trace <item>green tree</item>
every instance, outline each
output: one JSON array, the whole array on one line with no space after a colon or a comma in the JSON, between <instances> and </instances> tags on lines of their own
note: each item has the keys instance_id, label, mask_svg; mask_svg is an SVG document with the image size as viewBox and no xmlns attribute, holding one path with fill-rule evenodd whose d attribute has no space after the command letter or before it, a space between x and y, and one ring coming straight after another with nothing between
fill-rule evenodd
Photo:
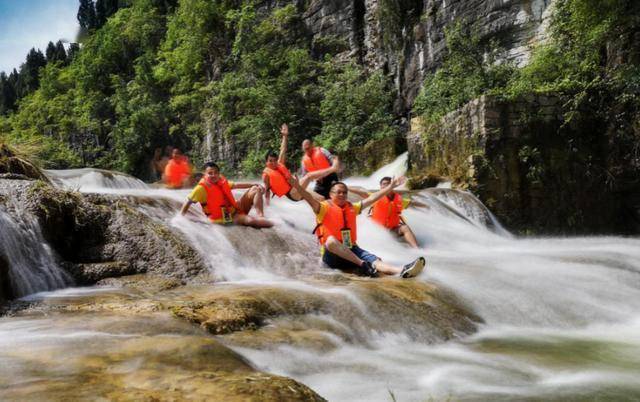
<instances>
[{"instance_id":1,"label":"green tree","mask_svg":"<svg viewBox=\"0 0 640 402\"><path fill-rule=\"evenodd\" d=\"M10 80L4 72L0 72L0 115L4 115L15 109L16 95L14 86Z\"/></svg>"},{"instance_id":2,"label":"green tree","mask_svg":"<svg viewBox=\"0 0 640 402\"><path fill-rule=\"evenodd\" d=\"M46 65L46 59L40 50L32 48L27 55L25 63L21 64L17 87L17 94L19 98L21 98L34 91L39 87L39 70Z\"/></svg>"},{"instance_id":3,"label":"green tree","mask_svg":"<svg viewBox=\"0 0 640 402\"><path fill-rule=\"evenodd\" d=\"M77 15L77 19L82 29L89 30L87 31L97 28L97 18L94 3L92 0L79 0L79 7Z\"/></svg>"},{"instance_id":4,"label":"green tree","mask_svg":"<svg viewBox=\"0 0 640 402\"><path fill-rule=\"evenodd\" d=\"M327 72L321 79L324 96L320 108L320 115L323 121L322 131L317 140L325 146L333 149L338 152L344 152L355 146L364 146L367 142L395 136L397 132L393 125L393 115L391 109L393 99L392 94L388 87L389 83L380 71L367 76L361 67L354 64L348 64L344 66L336 66L329 61L326 65Z\"/></svg>"}]
</instances>

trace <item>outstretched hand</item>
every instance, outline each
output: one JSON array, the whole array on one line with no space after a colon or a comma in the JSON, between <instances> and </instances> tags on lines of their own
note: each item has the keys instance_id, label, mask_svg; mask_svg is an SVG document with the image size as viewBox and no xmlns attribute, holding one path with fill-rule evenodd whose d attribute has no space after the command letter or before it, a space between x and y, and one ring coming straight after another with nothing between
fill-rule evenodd
<instances>
[{"instance_id":1,"label":"outstretched hand","mask_svg":"<svg viewBox=\"0 0 640 402\"><path fill-rule=\"evenodd\" d=\"M297 175L292 174L292 175L289 176L287 180L290 185L296 189L300 187L299 179L298 179Z\"/></svg>"},{"instance_id":2,"label":"outstretched hand","mask_svg":"<svg viewBox=\"0 0 640 402\"><path fill-rule=\"evenodd\" d=\"M280 129L280 132L283 137L288 137L289 131L289 129L287 123L283 123Z\"/></svg>"},{"instance_id":3,"label":"outstretched hand","mask_svg":"<svg viewBox=\"0 0 640 402\"><path fill-rule=\"evenodd\" d=\"M404 184L406 181L407 180L405 176L402 176L395 178L392 180L391 187L394 188L395 188Z\"/></svg>"}]
</instances>

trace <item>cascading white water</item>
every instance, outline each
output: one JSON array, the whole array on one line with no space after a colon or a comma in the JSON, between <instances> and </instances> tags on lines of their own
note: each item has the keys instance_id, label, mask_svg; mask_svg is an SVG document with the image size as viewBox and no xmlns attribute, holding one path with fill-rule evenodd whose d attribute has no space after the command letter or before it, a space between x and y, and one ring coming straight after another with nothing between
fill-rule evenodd
<instances>
[{"instance_id":1,"label":"cascading white water","mask_svg":"<svg viewBox=\"0 0 640 402\"><path fill-rule=\"evenodd\" d=\"M90 192L94 191L100 192L106 189L145 189L149 188L144 182L134 177L122 173L90 168L82 169L56 170L45 170L46 175L51 178L53 182L63 187L79 191Z\"/></svg>"},{"instance_id":2,"label":"cascading white water","mask_svg":"<svg viewBox=\"0 0 640 402\"><path fill-rule=\"evenodd\" d=\"M423 191L413 197L429 205L429 209L411 208L404 214L423 247L419 250L410 249L393 235L371 223L365 216L358 217L360 246L391 262L401 264L425 254L429 268L416 280L434 282L454 292L484 320L476 334L448 342L429 344L419 341L411 322L382 330L348 327L349 323L339 322L344 331L358 331L358 339L367 339L361 345L334 335L335 349L322 354L302 347L284 346L263 349L235 348L262 370L292 377L306 384L331 401L411 400L538 400L631 399L640 397L640 282L640 239L613 237L551 238L517 238L508 234L474 196L452 190L440 189ZM225 228L208 224L195 205L189 217L177 217L177 210L153 212L176 230L181 230L209 262L212 270L229 283L267 284L319 292L339 292L367 314L367 303L359 296L346 290L316 285L308 278L328 270L321 266L315 240L310 233L314 225L313 213L304 202L294 203L286 199L275 199L266 212L276 223L275 229L260 231L244 228ZM90 191L168 198L182 202L189 192L136 188L94 188ZM379 176L400 174L406 163L401 159L367 180L355 179L348 183L377 189ZM317 319L334 321L330 313ZM388 313L402 316L401 310Z\"/></svg>"},{"instance_id":3,"label":"cascading white water","mask_svg":"<svg viewBox=\"0 0 640 402\"><path fill-rule=\"evenodd\" d=\"M8 263L9 269L8 273L14 297L22 297L33 293L63 288L72 284L71 278L57 265L52 251L43 238L41 231L35 218L25 211L19 213L21 220L17 221L5 211L0 208L0 256L4 256Z\"/></svg>"}]
</instances>

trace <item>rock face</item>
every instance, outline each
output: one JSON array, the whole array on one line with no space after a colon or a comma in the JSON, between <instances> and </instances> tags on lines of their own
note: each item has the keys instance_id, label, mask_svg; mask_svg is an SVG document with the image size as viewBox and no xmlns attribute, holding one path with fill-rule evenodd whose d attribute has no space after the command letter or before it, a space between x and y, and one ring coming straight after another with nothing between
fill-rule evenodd
<instances>
[{"instance_id":1,"label":"rock face","mask_svg":"<svg viewBox=\"0 0 640 402\"><path fill-rule=\"evenodd\" d=\"M127 200L98 196L84 196L78 193L57 189L41 181L0 180L0 193L12 202L7 202L8 210L18 216L22 213L31 213L37 218L45 238L61 258L61 263L80 285L92 284L104 278L150 272L185 281L207 273L206 266L197 252L178 234L138 211Z\"/></svg>"},{"instance_id":2,"label":"rock face","mask_svg":"<svg viewBox=\"0 0 640 402\"><path fill-rule=\"evenodd\" d=\"M445 46L445 29L457 21L469 26L474 26L483 41L495 40L505 51L505 58L521 65L528 63L532 45L544 39L546 25L552 0L517 0L511 1L463 0L312 0L304 11L304 21L312 37L313 46L320 49L325 43L339 41L345 45L344 57L355 59L371 70L381 69L391 75L397 91L396 112L404 114L410 109L426 74L435 70L441 63Z\"/></svg>"},{"instance_id":3,"label":"rock face","mask_svg":"<svg viewBox=\"0 0 640 402\"><path fill-rule=\"evenodd\" d=\"M611 186L608 181L610 177L602 172L612 171L608 152L615 153L615 147L602 147L607 140L607 130L603 122L584 114L567 124L564 118L562 100L555 97L534 95L512 101L502 101L492 96L484 96L447 115L437 123L423 127L418 119L414 119L408 138L413 175L420 176L436 173L444 175L473 191L509 228L537 233L638 233L640 218L637 201L632 196L635 192L625 187ZM624 185L623 180L613 180L618 185Z\"/></svg>"}]
</instances>

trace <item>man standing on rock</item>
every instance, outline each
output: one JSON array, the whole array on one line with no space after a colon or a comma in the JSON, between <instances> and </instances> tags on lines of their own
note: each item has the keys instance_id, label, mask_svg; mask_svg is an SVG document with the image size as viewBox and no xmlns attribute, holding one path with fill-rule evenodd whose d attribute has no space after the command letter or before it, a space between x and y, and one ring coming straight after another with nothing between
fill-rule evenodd
<instances>
[{"instance_id":1,"label":"man standing on rock","mask_svg":"<svg viewBox=\"0 0 640 402\"><path fill-rule=\"evenodd\" d=\"M396 187L404 183L406 178L401 177L391 181L390 185L382 189L359 202L353 204L347 200L348 190L347 185L341 182L334 182L329 189L330 200L320 202L302 187L295 177L290 177L289 182L302 196L305 201L309 204L316 215L316 221L317 225L313 232L318 236L321 247L321 253L323 262L332 268L351 269L360 274L375 277L380 273L388 275L398 275L404 278L416 277L423 269L426 261L422 256L402 268L383 262L380 258L361 248L357 245L357 232L356 217L360 212L391 192Z\"/></svg>"},{"instance_id":2,"label":"man standing on rock","mask_svg":"<svg viewBox=\"0 0 640 402\"><path fill-rule=\"evenodd\" d=\"M200 203L203 212L211 222L219 224L235 224L257 228L268 228L273 226L272 222L264 218L262 198L264 191L261 186L249 183L236 183L228 180L220 174L220 169L218 165L212 162L206 162L203 177L190 194L181 210L181 214L185 215L193 203ZM230 191L234 189L248 189L237 202ZM255 206L258 217L252 217L247 214Z\"/></svg>"},{"instance_id":3,"label":"man standing on rock","mask_svg":"<svg viewBox=\"0 0 640 402\"><path fill-rule=\"evenodd\" d=\"M322 196L326 199L329 198L330 187L333 182L339 181L337 173L340 169L340 162L338 157L332 154L324 148L320 147L314 147L312 139L305 139L302 144L302 149L304 153L303 157L301 161L302 187L306 187L311 180L316 180L314 192Z\"/></svg>"}]
</instances>

